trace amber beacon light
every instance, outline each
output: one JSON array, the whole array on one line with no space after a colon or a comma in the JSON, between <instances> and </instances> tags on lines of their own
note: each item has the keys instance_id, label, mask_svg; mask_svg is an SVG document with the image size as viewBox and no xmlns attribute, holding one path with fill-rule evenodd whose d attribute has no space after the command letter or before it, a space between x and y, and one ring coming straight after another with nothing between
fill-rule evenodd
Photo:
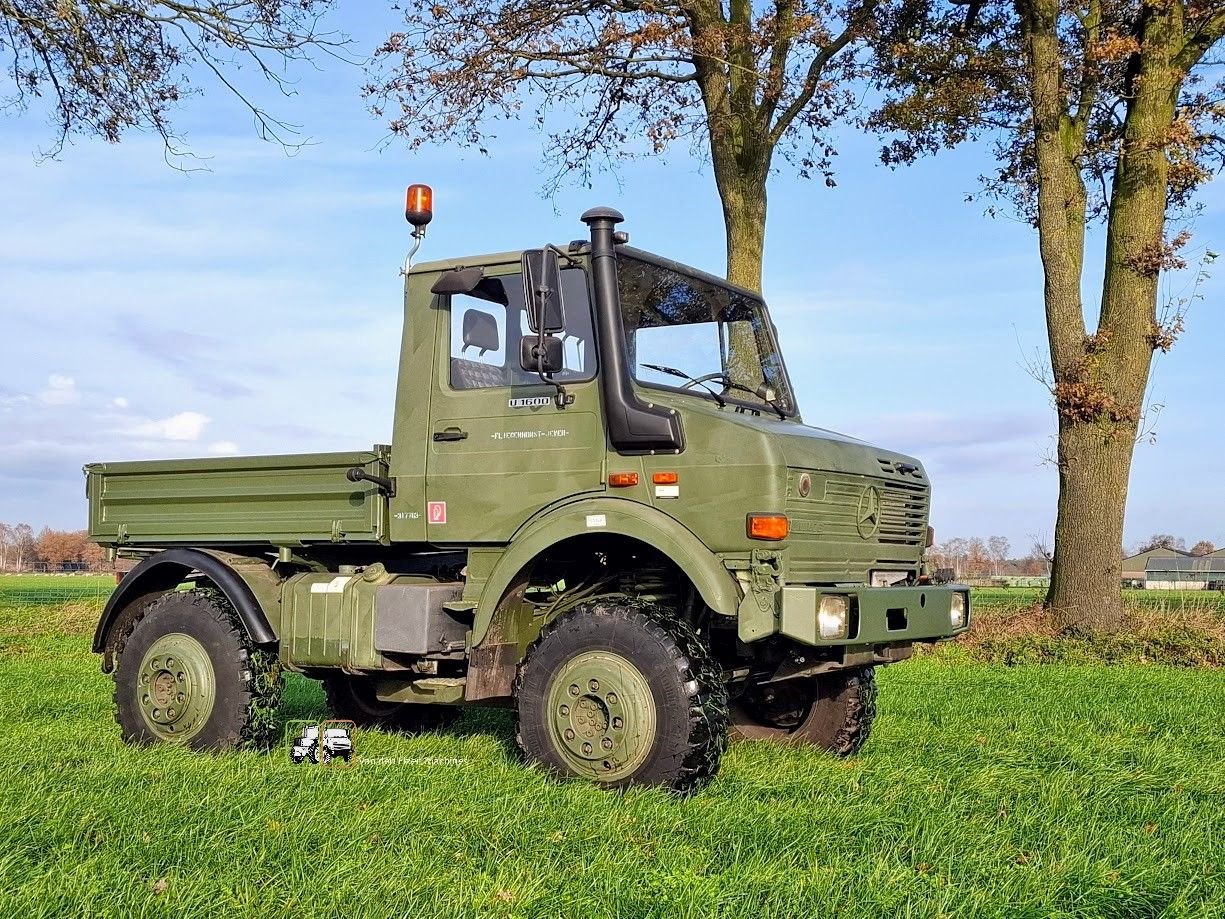
<instances>
[{"instance_id":1,"label":"amber beacon light","mask_svg":"<svg viewBox=\"0 0 1225 919\"><path fill-rule=\"evenodd\" d=\"M423 228L432 221L432 190L429 185L419 184L414 184L407 187L405 205L405 219L416 228Z\"/></svg>"}]
</instances>

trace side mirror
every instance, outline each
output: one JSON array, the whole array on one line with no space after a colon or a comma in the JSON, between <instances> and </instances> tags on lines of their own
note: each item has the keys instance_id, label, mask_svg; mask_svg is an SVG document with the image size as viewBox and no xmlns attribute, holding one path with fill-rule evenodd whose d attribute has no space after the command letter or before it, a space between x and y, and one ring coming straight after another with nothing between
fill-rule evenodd
<instances>
[{"instance_id":1,"label":"side mirror","mask_svg":"<svg viewBox=\"0 0 1225 919\"><path fill-rule=\"evenodd\" d=\"M520 353L520 363L523 370L531 373L542 374L551 374L561 371L564 367L564 353L561 339L551 336L546 336L542 339L536 335L529 335L521 338Z\"/></svg>"},{"instance_id":2,"label":"side mirror","mask_svg":"<svg viewBox=\"0 0 1225 919\"><path fill-rule=\"evenodd\" d=\"M529 328L533 332L543 331L547 334L564 330L565 326L561 287L561 273L560 262L556 253L548 249L525 250L522 257L522 273L524 288L524 296Z\"/></svg>"}]
</instances>

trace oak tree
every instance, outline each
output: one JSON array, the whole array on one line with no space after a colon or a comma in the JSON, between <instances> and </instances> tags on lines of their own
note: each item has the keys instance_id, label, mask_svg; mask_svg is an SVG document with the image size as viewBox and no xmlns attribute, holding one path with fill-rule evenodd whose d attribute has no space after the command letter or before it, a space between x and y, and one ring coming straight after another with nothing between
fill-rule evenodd
<instances>
[{"instance_id":1,"label":"oak tree","mask_svg":"<svg viewBox=\"0 0 1225 919\"><path fill-rule=\"evenodd\" d=\"M1192 556L1201 557L1211 555L1216 549L1215 544L1208 540L1201 540L1192 546L1189 551Z\"/></svg>"},{"instance_id":2,"label":"oak tree","mask_svg":"<svg viewBox=\"0 0 1225 919\"><path fill-rule=\"evenodd\" d=\"M1167 230L1167 222L1193 202L1194 192L1222 162L1225 95L1217 46L1225 33L1225 7L1217 0L981 0L965 5L940 0L908 0L880 35L877 76L885 99L870 124L895 134L884 150L884 161L896 165L968 140L992 141L998 164L984 184L1035 225L1042 267L1050 363L1049 383L1058 420L1059 495L1052 579L1046 602L1068 630L1116 630L1122 623L1120 558L1124 511L1134 444L1141 433L1145 394L1154 353L1170 351L1183 326L1185 301L1157 302L1161 273L1183 266L1188 232ZM1095 219L1104 223L1104 267L1099 293L1085 302L1088 228Z\"/></svg>"},{"instance_id":3,"label":"oak tree","mask_svg":"<svg viewBox=\"0 0 1225 919\"><path fill-rule=\"evenodd\" d=\"M414 148L427 143L458 143L486 150L492 144L497 120L519 119L526 109L545 133L545 148L557 181L572 177L587 182L594 171L624 158L663 153L672 143L688 143L709 157L725 219L728 280L758 292L761 288L767 181L779 155L803 176L822 175L832 185L829 129L855 102L847 81L860 72L862 44L882 0L653 0L404 0L404 25L377 50L366 95L374 115L388 118L390 130ZM559 124L550 116L565 113Z\"/></svg>"},{"instance_id":4,"label":"oak tree","mask_svg":"<svg viewBox=\"0 0 1225 919\"><path fill-rule=\"evenodd\" d=\"M92 135L114 143L132 129L153 131L176 153L170 111L186 97L201 92L199 77L216 82L248 109L262 138L288 144L294 130L254 101L238 78L244 67L287 93L293 91L283 69L288 62L305 58L313 51L335 52L345 40L320 28L320 17L332 0L26 0L0 0L0 111L45 110L53 126L52 156L58 153L71 135Z\"/></svg>"},{"instance_id":5,"label":"oak tree","mask_svg":"<svg viewBox=\"0 0 1225 919\"><path fill-rule=\"evenodd\" d=\"M1158 533L1151 536L1139 546L1134 554L1140 554L1157 549L1164 549L1182 552L1186 550L1185 540L1180 537L1176 537L1171 534L1162 534Z\"/></svg>"}]
</instances>

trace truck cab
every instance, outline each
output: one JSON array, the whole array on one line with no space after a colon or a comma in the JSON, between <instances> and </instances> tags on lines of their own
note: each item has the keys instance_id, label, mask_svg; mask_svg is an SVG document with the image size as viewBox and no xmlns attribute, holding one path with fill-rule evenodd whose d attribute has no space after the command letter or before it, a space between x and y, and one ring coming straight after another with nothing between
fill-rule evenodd
<instances>
[{"instance_id":1,"label":"truck cab","mask_svg":"<svg viewBox=\"0 0 1225 919\"><path fill-rule=\"evenodd\" d=\"M421 263L405 273L403 334L391 445L349 453L87 465L91 537L114 552L142 559L108 603L94 640L105 669L115 672L125 737L221 748L247 739L250 711L228 711L216 689L206 714L180 725L141 687L223 684L208 642L198 635L190 672L167 667L168 630L204 618L248 656L322 681L335 714L362 724L422 729L441 725L466 704L513 706L524 752L554 771L610 785L657 784L688 792L711 780L728 736L811 744L844 756L858 750L869 733L875 698L873 667L905 659L916 645L957 635L969 626L968 590L931 583L925 565L930 485L919 460L803 423L768 309L759 294L629 245L616 210L598 207L582 215L589 236L567 245ZM410 191L408 213L421 236L432 214Z\"/></svg>"}]
</instances>

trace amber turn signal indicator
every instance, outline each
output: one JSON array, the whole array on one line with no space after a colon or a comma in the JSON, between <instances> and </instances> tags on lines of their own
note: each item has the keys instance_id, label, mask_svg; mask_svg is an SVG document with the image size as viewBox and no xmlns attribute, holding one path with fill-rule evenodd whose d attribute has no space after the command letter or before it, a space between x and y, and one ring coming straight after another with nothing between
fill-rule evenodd
<instances>
[{"instance_id":1,"label":"amber turn signal indicator","mask_svg":"<svg viewBox=\"0 0 1225 919\"><path fill-rule=\"evenodd\" d=\"M776 541L785 539L789 533L789 519L784 515L750 514L747 518L747 533L750 538Z\"/></svg>"},{"instance_id":2,"label":"amber turn signal indicator","mask_svg":"<svg viewBox=\"0 0 1225 919\"><path fill-rule=\"evenodd\" d=\"M432 190L429 185L419 184L414 184L407 187L405 205L405 218L409 223L418 228L426 226L432 219Z\"/></svg>"},{"instance_id":3,"label":"amber turn signal indicator","mask_svg":"<svg viewBox=\"0 0 1225 919\"><path fill-rule=\"evenodd\" d=\"M625 472L621 473L613 473L609 475L609 485L613 487L627 487L636 486L639 481L639 476L637 472Z\"/></svg>"},{"instance_id":4,"label":"amber turn signal indicator","mask_svg":"<svg viewBox=\"0 0 1225 919\"><path fill-rule=\"evenodd\" d=\"M656 485L674 485L679 483L679 477L677 472L657 472L652 474L652 482Z\"/></svg>"}]
</instances>

